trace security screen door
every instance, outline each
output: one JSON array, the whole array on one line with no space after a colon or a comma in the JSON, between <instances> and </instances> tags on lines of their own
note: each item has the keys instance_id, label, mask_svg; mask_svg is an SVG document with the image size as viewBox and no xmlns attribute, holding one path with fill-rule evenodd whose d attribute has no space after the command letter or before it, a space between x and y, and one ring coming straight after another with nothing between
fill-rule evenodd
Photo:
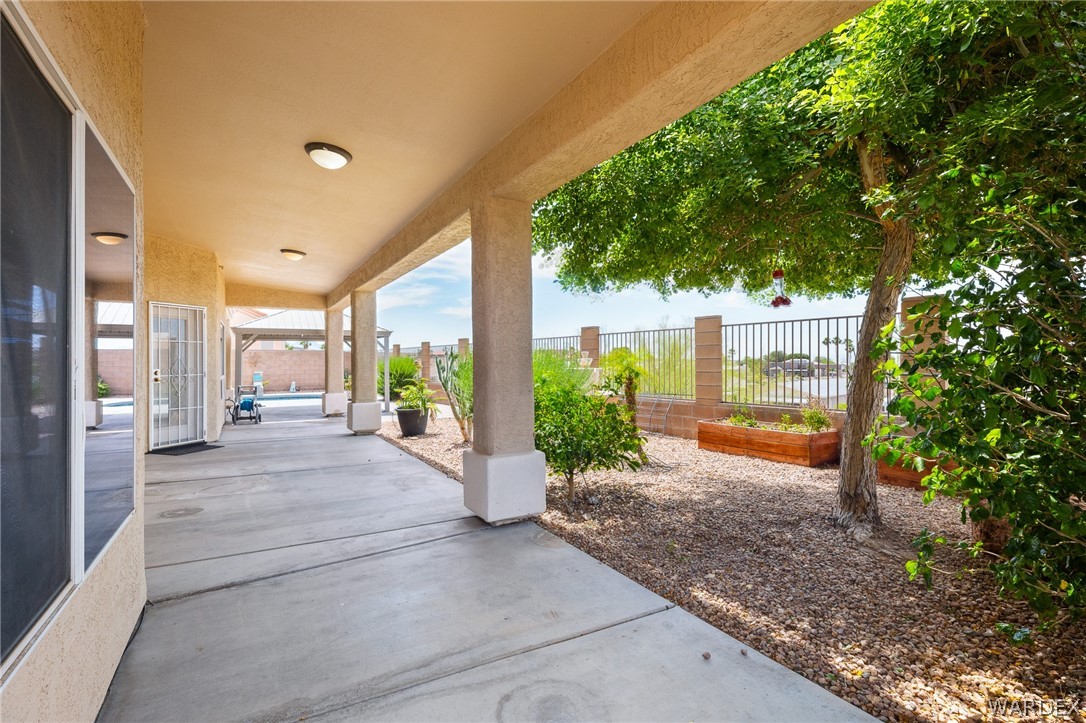
<instances>
[{"instance_id":1,"label":"security screen door","mask_svg":"<svg viewBox=\"0 0 1086 723\"><path fill-rule=\"evenodd\" d=\"M206 440L206 351L205 321L207 312L204 308L152 303L150 308L151 332L151 389L150 400L151 448L156 449Z\"/></svg>"}]
</instances>

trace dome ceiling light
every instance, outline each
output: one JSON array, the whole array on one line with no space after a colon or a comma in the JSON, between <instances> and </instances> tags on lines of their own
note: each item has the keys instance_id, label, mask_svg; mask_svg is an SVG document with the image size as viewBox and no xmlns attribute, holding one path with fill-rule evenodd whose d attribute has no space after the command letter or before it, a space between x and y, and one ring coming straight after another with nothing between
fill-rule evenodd
<instances>
[{"instance_id":1,"label":"dome ceiling light","mask_svg":"<svg viewBox=\"0 0 1086 723\"><path fill-rule=\"evenodd\" d=\"M285 249L280 249L280 253L286 258L292 261L300 261L306 256L305 252L299 250L283 248Z\"/></svg>"},{"instance_id":2,"label":"dome ceiling light","mask_svg":"<svg viewBox=\"0 0 1086 723\"><path fill-rule=\"evenodd\" d=\"M342 168L352 160L352 155L346 150L332 144L323 142L312 142L305 145L305 150L314 162L324 168L332 170Z\"/></svg>"},{"instance_id":3,"label":"dome ceiling light","mask_svg":"<svg viewBox=\"0 0 1086 723\"><path fill-rule=\"evenodd\" d=\"M96 232L91 234L96 240L105 245L111 246L118 245L128 238L126 234L115 232Z\"/></svg>"}]
</instances>

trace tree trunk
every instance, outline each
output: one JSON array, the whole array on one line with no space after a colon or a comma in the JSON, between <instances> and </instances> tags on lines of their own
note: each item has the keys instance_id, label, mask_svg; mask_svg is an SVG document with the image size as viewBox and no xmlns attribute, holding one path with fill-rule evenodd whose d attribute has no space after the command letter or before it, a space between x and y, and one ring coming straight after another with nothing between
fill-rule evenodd
<instances>
[{"instance_id":1,"label":"tree trunk","mask_svg":"<svg viewBox=\"0 0 1086 723\"><path fill-rule=\"evenodd\" d=\"M895 219L889 204L880 204L875 207L882 228L883 244L880 260L867 302L856 346L856 362L848 390L846 420L842 435L842 452L835 522L845 528L861 528L866 531L880 524L877 496L877 463L862 442L872 429L882 411L885 392L884 387L874 376L879 361L872 358L873 347L881 329L893 319L897 312L898 302L912 262L916 238L907 220ZM887 184L887 160L881 146L861 137L856 142L865 193Z\"/></svg>"}]
</instances>

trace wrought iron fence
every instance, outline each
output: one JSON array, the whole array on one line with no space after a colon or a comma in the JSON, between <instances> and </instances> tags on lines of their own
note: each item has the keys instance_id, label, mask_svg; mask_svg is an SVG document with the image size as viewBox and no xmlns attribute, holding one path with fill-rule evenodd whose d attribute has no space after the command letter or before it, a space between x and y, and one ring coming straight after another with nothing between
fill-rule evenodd
<instances>
[{"instance_id":1,"label":"wrought iron fence","mask_svg":"<svg viewBox=\"0 0 1086 723\"><path fill-rule=\"evenodd\" d=\"M723 401L734 403L785 406L798 406L811 397L819 397L831 409L843 409L855 361L855 343L858 338L862 315L784 321L730 324L722 326L723 362Z\"/></svg>"},{"instance_id":2,"label":"wrought iron fence","mask_svg":"<svg viewBox=\"0 0 1086 723\"><path fill-rule=\"evenodd\" d=\"M599 337L601 374L605 376L612 373L624 352L632 355L634 363L643 370L639 385L639 394L646 396L695 399L695 339L693 327L682 328L608 333L601 333Z\"/></svg>"},{"instance_id":3,"label":"wrought iron fence","mask_svg":"<svg viewBox=\"0 0 1086 723\"><path fill-rule=\"evenodd\" d=\"M416 346L414 347L401 347L399 354L400 356L416 358L417 359L421 350L421 347Z\"/></svg>"},{"instance_id":4,"label":"wrought iron fence","mask_svg":"<svg viewBox=\"0 0 1086 723\"><path fill-rule=\"evenodd\" d=\"M579 353L580 349L580 335L574 335L572 336L561 336L541 338L536 338L532 340L532 347L533 351L548 351L562 353Z\"/></svg>"}]
</instances>

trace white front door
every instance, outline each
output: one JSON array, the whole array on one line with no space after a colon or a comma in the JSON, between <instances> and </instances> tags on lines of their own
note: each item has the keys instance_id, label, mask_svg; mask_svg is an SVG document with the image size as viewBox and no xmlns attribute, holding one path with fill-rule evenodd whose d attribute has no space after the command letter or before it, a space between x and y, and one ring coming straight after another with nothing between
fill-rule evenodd
<instances>
[{"instance_id":1,"label":"white front door","mask_svg":"<svg viewBox=\"0 0 1086 723\"><path fill-rule=\"evenodd\" d=\"M206 308L155 303L150 304L150 339L151 387L150 402L151 448L155 449L206 440Z\"/></svg>"}]
</instances>

